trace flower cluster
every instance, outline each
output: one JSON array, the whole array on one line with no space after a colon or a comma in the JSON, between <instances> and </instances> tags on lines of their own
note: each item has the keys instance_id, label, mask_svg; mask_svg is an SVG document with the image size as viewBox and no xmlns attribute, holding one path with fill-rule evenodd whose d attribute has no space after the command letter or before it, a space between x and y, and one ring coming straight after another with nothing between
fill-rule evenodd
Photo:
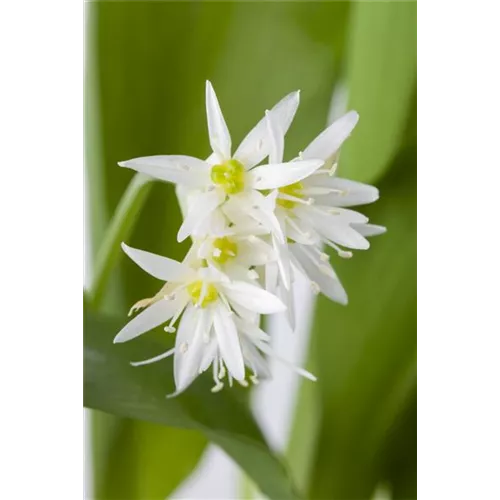
<instances>
[{"instance_id":1,"label":"flower cluster","mask_svg":"<svg viewBox=\"0 0 500 500\"><path fill-rule=\"evenodd\" d=\"M331 247L343 258L352 257L351 249L368 249L367 237L385 232L385 228L369 224L365 216L346 207L374 202L378 197L378 190L374 187L336 177L335 172L340 148L358 122L357 112L349 112L329 126L290 162L283 162L284 139L299 105L299 91L289 94L270 110L252 130L233 154L231 138L213 87L206 82L206 106L209 137L212 153L206 160L180 155L142 157L123 162L118 165L176 185L184 219L177 236L179 242L191 237L192 245L182 263L122 244L124 252L144 270L166 283L154 297L142 300L132 307L131 313L145 308L118 333L114 342L128 341L160 325L169 333L177 332L175 347L151 359L132 364L143 365L174 355L175 395L186 389L200 373L212 368L215 392L223 388L225 379L231 386L233 379L244 385L269 376L267 356L275 357L285 363L271 348L269 335L259 327L261 315L286 312L291 329L295 328L292 287L296 273L302 273L310 282L312 290L342 304L347 304L347 296L323 249L324 245ZM314 381L314 376L304 370L290 365L298 373Z\"/></svg>"}]
</instances>

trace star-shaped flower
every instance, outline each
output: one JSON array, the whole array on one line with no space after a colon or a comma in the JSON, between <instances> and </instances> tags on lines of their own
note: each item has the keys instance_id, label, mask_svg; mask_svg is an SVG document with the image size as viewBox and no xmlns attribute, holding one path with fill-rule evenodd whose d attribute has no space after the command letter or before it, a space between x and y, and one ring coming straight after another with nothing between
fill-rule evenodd
<instances>
[{"instance_id":1,"label":"star-shaped flower","mask_svg":"<svg viewBox=\"0 0 500 500\"><path fill-rule=\"evenodd\" d=\"M171 182L189 188L186 217L178 233L178 241L182 241L189 236L203 237L209 234L209 224L212 213L229 198L251 217L276 234L277 238L284 242L284 238L274 212L274 197L268 198L260 191L279 188L299 181L321 167L324 161L317 159L301 160L290 163L279 162L274 164L256 166L269 154L270 144L267 121L263 119L253 128L233 154L230 134L211 83L206 81L206 107L209 137L212 153L207 160L181 155L142 157L118 163L119 165L144 173L161 180ZM299 92L293 92L280 101L270 112L283 134L287 132L299 104Z\"/></svg>"},{"instance_id":2,"label":"star-shaped flower","mask_svg":"<svg viewBox=\"0 0 500 500\"><path fill-rule=\"evenodd\" d=\"M198 375L213 366L214 393L223 387L222 379L227 375L230 385L233 378L243 385L247 385L245 366L252 372L250 380L256 383L259 376L269 376L266 360L263 354L276 356L269 345L269 336L258 327L258 315L284 311L285 306L278 298L255 284L230 279L212 266L195 268L186 264L121 244L123 249L132 260L151 275L167 282L155 297L141 301L132 309L147 308L126 325L115 337L115 343L131 340L156 327L169 322L164 328L166 332L176 332L175 324L179 321L176 337L175 347L149 360L133 363L137 366L158 361L169 356L174 356L174 377L177 394L186 389ZM308 372L293 367L299 374L314 379Z\"/></svg>"}]
</instances>

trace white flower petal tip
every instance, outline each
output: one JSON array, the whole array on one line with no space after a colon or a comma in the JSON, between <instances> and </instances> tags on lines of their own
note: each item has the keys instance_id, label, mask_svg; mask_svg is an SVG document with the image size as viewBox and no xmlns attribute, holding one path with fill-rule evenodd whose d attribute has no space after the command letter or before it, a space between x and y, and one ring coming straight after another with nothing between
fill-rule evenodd
<instances>
[{"instance_id":1,"label":"white flower petal tip","mask_svg":"<svg viewBox=\"0 0 500 500\"><path fill-rule=\"evenodd\" d=\"M358 122L359 116L356 111L350 111L338 119L316 137L305 149L302 154L303 159L320 158L326 160L333 157L341 147L344 141L348 138Z\"/></svg>"},{"instance_id":2,"label":"white flower petal tip","mask_svg":"<svg viewBox=\"0 0 500 500\"><path fill-rule=\"evenodd\" d=\"M210 144L214 152L222 159L228 160L231 156L231 138L225 121L215 92L211 82L207 80L206 83L206 110Z\"/></svg>"}]
</instances>

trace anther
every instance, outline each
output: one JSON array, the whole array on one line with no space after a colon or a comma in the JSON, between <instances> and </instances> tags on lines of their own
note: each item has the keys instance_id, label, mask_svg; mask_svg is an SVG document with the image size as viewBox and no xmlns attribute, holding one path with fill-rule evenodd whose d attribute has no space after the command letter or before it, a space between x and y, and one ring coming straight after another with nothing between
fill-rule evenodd
<instances>
[{"instance_id":1,"label":"anther","mask_svg":"<svg viewBox=\"0 0 500 500\"><path fill-rule=\"evenodd\" d=\"M187 342L182 342L180 346L180 351L183 355L184 354L188 351L188 346Z\"/></svg>"},{"instance_id":2,"label":"anther","mask_svg":"<svg viewBox=\"0 0 500 500\"><path fill-rule=\"evenodd\" d=\"M176 328L169 325L164 327L164 331L167 333L175 333L176 329Z\"/></svg>"},{"instance_id":3,"label":"anther","mask_svg":"<svg viewBox=\"0 0 500 500\"><path fill-rule=\"evenodd\" d=\"M319 294L321 290L320 289L319 284L313 281L310 284L311 289L314 294Z\"/></svg>"},{"instance_id":4,"label":"anther","mask_svg":"<svg viewBox=\"0 0 500 500\"><path fill-rule=\"evenodd\" d=\"M238 381L240 385L244 387L248 387L249 385L248 381L246 380L240 380L242 381Z\"/></svg>"},{"instance_id":5,"label":"anther","mask_svg":"<svg viewBox=\"0 0 500 500\"><path fill-rule=\"evenodd\" d=\"M323 252L321 252L320 255L320 260L322 260L324 262L328 262L330 258L329 255Z\"/></svg>"},{"instance_id":6,"label":"anther","mask_svg":"<svg viewBox=\"0 0 500 500\"><path fill-rule=\"evenodd\" d=\"M216 393L223 389L224 385L222 382L218 382L211 390L212 393Z\"/></svg>"},{"instance_id":7,"label":"anther","mask_svg":"<svg viewBox=\"0 0 500 500\"><path fill-rule=\"evenodd\" d=\"M175 293L172 293L164 296L164 300L169 301L171 301L175 299Z\"/></svg>"},{"instance_id":8,"label":"anther","mask_svg":"<svg viewBox=\"0 0 500 500\"><path fill-rule=\"evenodd\" d=\"M338 254L341 258L348 259L352 258L353 254L352 252L348 251L341 250L337 252L339 253Z\"/></svg>"},{"instance_id":9,"label":"anther","mask_svg":"<svg viewBox=\"0 0 500 500\"><path fill-rule=\"evenodd\" d=\"M258 274L255 270L252 269L247 272L247 276L248 278L253 280L254 279L258 279L259 275Z\"/></svg>"},{"instance_id":10,"label":"anther","mask_svg":"<svg viewBox=\"0 0 500 500\"><path fill-rule=\"evenodd\" d=\"M258 385L259 384L259 380L257 376L258 375L252 375L249 377L252 382L254 385Z\"/></svg>"},{"instance_id":11,"label":"anther","mask_svg":"<svg viewBox=\"0 0 500 500\"><path fill-rule=\"evenodd\" d=\"M221 249L217 248L215 248L212 253L213 256L217 258L221 256L222 252Z\"/></svg>"}]
</instances>

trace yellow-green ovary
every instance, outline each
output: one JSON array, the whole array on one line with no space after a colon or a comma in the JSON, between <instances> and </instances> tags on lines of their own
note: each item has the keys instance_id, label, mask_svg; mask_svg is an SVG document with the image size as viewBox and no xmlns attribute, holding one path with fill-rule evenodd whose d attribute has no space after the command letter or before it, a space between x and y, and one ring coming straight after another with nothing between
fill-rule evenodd
<instances>
[{"instance_id":1,"label":"yellow-green ovary","mask_svg":"<svg viewBox=\"0 0 500 500\"><path fill-rule=\"evenodd\" d=\"M224 264L229 260L234 258L237 254L237 244L233 241L226 237L216 238L213 243L213 260L220 264Z\"/></svg>"},{"instance_id":2,"label":"yellow-green ovary","mask_svg":"<svg viewBox=\"0 0 500 500\"><path fill-rule=\"evenodd\" d=\"M244 190L245 170L244 166L238 161L234 159L231 159L222 164L214 165L211 170L211 179L214 184L223 188L226 194L236 194Z\"/></svg>"},{"instance_id":3,"label":"yellow-green ovary","mask_svg":"<svg viewBox=\"0 0 500 500\"><path fill-rule=\"evenodd\" d=\"M303 197L302 191L304 187L301 182L298 182L282 187L278 189L279 193L280 193L302 199ZM278 197L276 203L283 208L290 209L294 208L297 203L291 200L287 199L283 199Z\"/></svg>"},{"instance_id":4,"label":"yellow-green ovary","mask_svg":"<svg viewBox=\"0 0 500 500\"><path fill-rule=\"evenodd\" d=\"M187 287L187 290L192 300L193 304L197 304L199 302L202 291L203 286L203 282L201 280L190 283ZM205 283L205 294L200 306L205 307L216 300L218 296L215 286L209 283Z\"/></svg>"}]
</instances>

